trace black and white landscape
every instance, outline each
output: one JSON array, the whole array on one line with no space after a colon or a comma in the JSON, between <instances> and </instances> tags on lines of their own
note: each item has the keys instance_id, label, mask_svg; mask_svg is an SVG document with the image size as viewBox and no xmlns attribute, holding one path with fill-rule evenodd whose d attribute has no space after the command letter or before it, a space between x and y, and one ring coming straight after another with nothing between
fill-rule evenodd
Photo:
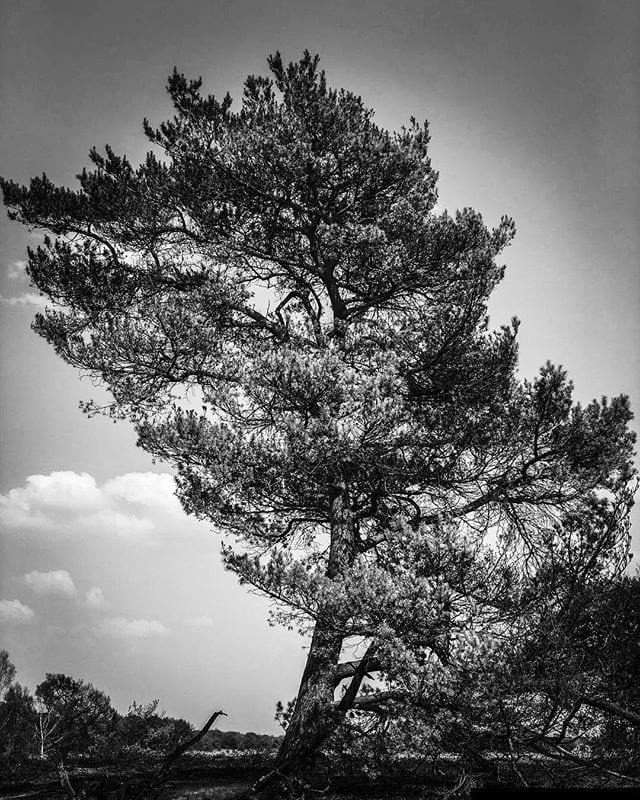
<instances>
[{"instance_id":1,"label":"black and white landscape","mask_svg":"<svg viewBox=\"0 0 640 800\"><path fill-rule=\"evenodd\" d=\"M633 2L336 2L141 2L101 4L8 1L0 11L2 45L0 171L4 203L0 257L2 463L0 473L0 794L10 797L143 798L463 797L495 789L633 790L640 782L640 585L633 556L639 550L636 492L639 308L638 8Z\"/></svg>"}]
</instances>

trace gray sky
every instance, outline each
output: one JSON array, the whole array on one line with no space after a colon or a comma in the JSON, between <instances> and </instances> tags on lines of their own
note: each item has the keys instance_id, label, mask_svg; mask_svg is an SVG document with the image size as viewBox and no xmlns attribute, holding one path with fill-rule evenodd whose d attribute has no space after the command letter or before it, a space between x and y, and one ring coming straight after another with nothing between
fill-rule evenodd
<instances>
[{"instance_id":1,"label":"gray sky","mask_svg":"<svg viewBox=\"0 0 640 800\"><path fill-rule=\"evenodd\" d=\"M440 172L440 204L451 210L471 205L492 225L506 212L516 220L517 240L505 253L508 272L491 305L493 325L520 316L521 373L531 378L546 359L563 364L575 382L577 400L627 392L637 410L640 394L639 149L640 77L640 5L633 0L475 1L448 0L309 2L305 0L210 2L5 0L0 7L0 174L22 181L45 171L53 181L72 184L92 145L110 144L136 161L147 149L140 122L145 115L157 123L171 114L164 87L174 65L191 77L203 75L205 90L239 96L244 76L266 71L265 56L279 48L287 59L297 59L305 47L320 54L329 82L359 92L384 127L397 128L412 115L431 121L433 166ZM93 681L121 708L158 697L167 712L200 723L219 706L230 713L224 727L276 732L274 704L294 696L304 658L303 643L295 634L267 626L268 604L245 591L219 566L217 537L177 509L166 469L137 449L128 426L83 417L77 402L97 394L87 379L82 380L28 329L36 307L21 271L26 245L39 239L3 218L0 224L0 408L2 432L0 582L0 638L18 668L18 679L33 689L47 671L61 671Z\"/></svg>"}]
</instances>

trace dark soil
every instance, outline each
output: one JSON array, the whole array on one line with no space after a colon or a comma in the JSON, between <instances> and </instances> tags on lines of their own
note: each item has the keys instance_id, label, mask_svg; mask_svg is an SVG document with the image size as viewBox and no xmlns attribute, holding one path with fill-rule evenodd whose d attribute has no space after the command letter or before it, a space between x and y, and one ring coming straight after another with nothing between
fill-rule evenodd
<instances>
[{"instance_id":1,"label":"dark soil","mask_svg":"<svg viewBox=\"0 0 640 800\"><path fill-rule=\"evenodd\" d=\"M219 754L202 757L192 755L177 762L162 792L161 800L231 800L271 768L273 757L254 753L235 756ZM452 787L451 776L443 775L439 783L434 776L401 774L374 781L353 775L338 777L330 768L319 775L316 789L323 800L423 800L434 796L434 791ZM68 768L70 783L76 792L94 787L102 782L105 790L104 797L117 797L117 788L150 779L158 769L160 762L147 757L124 763L120 762L108 765L84 764ZM0 778L0 797L4 800L70 800L69 795L61 783L54 764L34 762L12 778ZM530 765L532 772L526 776L528 785L542 787L530 793L527 789L502 784L477 790L472 796L497 800L515 795L522 800L547 796L544 789L545 783L537 765ZM561 791L566 800L575 797L585 798L618 797L630 798L638 788L625 791L585 784L576 789L569 783Z\"/></svg>"}]
</instances>

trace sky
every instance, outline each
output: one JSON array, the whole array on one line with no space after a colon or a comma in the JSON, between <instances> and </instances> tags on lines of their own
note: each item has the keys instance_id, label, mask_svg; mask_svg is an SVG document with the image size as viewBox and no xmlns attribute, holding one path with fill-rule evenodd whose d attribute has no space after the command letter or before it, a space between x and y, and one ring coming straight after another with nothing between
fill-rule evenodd
<instances>
[{"instance_id":1,"label":"sky","mask_svg":"<svg viewBox=\"0 0 640 800\"><path fill-rule=\"evenodd\" d=\"M174 65L190 77L203 76L205 91L239 97L245 76L266 73L266 56L279 49L287 60L297 59L305 48L320 55L329 83L359 93L381 126L396 130L412 116L430 121L432 165L440 172L440 206L451 211L471 205L494 225L505 212L516 220L517 238L503 256L508 271L490 306L492 326L520 317L520 374L530 379L547 359L563 365L574 380L576 400L628 393L637 412L640 401L640 226L640 5L633 0L494 1L266 0L89 3L72 0L4 0L0 7L0 174L23 182L44 171L55 182L73 185L91 147L108 143L135 162L147 151L141 120L163 121L171 112L164 85ZM229 714L221 728L277 733L274 705L295 695L305 655L304 642L296 633L270 626L268 601L247 593L220 565L218 537L205 524L186 518L176 502L170 470L138 449L128 424L84 417L77 404L101 392L61 361L29 328L41 299L29 286L23 272L26 245L37 245L40 236L2 217L0 224L0 646L8 649L22 683L34 689L47 672L63 672L89 681L109 694L118 710L157 698L167 713L201 723L218 707ZM634 550L640 554L640 516L635 515Z\"/></svg>"}]
</instances>

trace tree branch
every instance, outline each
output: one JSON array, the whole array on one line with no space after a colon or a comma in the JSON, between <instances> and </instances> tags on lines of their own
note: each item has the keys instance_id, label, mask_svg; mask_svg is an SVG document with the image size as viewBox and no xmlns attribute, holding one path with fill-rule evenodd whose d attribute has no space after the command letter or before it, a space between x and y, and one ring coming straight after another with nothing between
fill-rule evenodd
<instances>
[{"instance_id":1,"label":"tree branch","mask_svg":"<svg viewBox=\"0 0 640 800\"><path fill-rule=\"evenodd\" d=\"M194 735L184 742L180 744L170 753L164 759L161 769L161 773L169 770L171 763L202 739L209 730L217 718L221 716L228 716L225 712L220 710L214 712L202 728Z\"/></svg>"},{"instance_id":2,"label":"tree branch","mask_svg":"<svg viewBox=\"0 0 640 800\"><path fill-rule=\"evenodd\" d=\"M337 665L334 674L334 686L336 686L343 680L354 676L361 667L363 660L366 660L366 666L365 675L371 672L381 671L382 667L381 662L376 658L372 656L356 661L344 662Z\"/></svg>"},{"instance_id":3,"label":"tree branch","mask_svg":"<svg viewBox=\"0 0 640 800\"><path fill-rule=\"evenodd\" d=\"M584 704L609 713L613 715L626 720L637 726L640 726L640 714L625 708L613 702L604 699L591 697L584 695L580 695L578 700Z\"/></svg>"}]
</instances>

